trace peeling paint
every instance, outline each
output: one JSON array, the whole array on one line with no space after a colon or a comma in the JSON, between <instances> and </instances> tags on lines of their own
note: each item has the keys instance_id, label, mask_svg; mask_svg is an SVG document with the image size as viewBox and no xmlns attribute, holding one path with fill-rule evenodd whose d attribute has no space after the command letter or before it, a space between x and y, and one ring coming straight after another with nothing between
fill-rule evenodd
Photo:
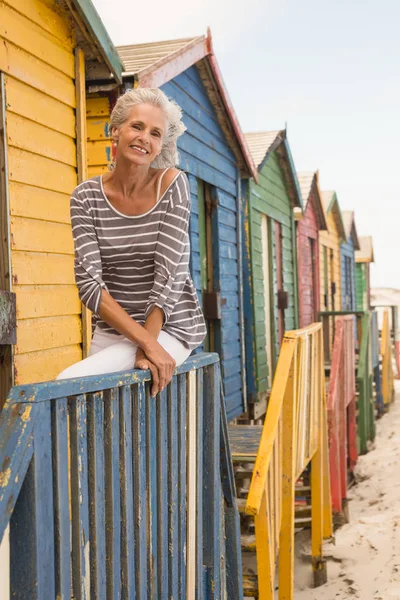
<instances>
[{"instance_id":1,"label":"peeling paint","mask_svg":"<svg viewBox=\"0 0 400 600\"><path fill-rule=\"evenodd\" d=\"M32 411L32 406L27 406L21 416L21 420L25 423L29 421L30 417L31 409Z\"/></svg>"},{"instance_id":2,"label":"peeling paint","mask_svg":"<svg viewBox=\"0 0 400 600\"><path fill-rule=\"evenodd\" d=\"M9 468L4 471L0 472L0 487L7 487L8 484L11 476L11 469Z\"/></svg>"}]
</instances>

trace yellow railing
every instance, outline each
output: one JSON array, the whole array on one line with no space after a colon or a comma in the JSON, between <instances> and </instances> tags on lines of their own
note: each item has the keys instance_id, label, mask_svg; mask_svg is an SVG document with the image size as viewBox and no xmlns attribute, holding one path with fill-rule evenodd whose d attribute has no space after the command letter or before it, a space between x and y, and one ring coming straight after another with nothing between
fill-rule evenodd
<instances>
[{"instance_id":1,"label":"yellow railing","mask_svg":"<svg viewBox=\"0 0 400 600\"><path fill-rule=\"evenodd\" d=\"M292 600L294 587L295 484L311 461L311 514L312 560L315 585L323 584L326 579L326 569L322 554L322 541L332 535L332 520L330 490L324 369L322 325L318 323L304 329L285 333L280 353L246 506L246 513L255 516L259 600L273 600L274 596L276 564L279 564L279 600Z\"/></svg>"},{"instance_id":2,"label":"yellow railing","mask_svg":"<svg viewBox=\"0 0 400 600\"><path fill-rule=\"evenodd\" d=\"M381 346L380 350L382 359L382 391L384 403L386 408L392 402L394 389L394 374L392 360L392 355L391 334L389 324L389 311L385 310L383 317L383 324L381 338Z\"/></svg>"}]
</instances>

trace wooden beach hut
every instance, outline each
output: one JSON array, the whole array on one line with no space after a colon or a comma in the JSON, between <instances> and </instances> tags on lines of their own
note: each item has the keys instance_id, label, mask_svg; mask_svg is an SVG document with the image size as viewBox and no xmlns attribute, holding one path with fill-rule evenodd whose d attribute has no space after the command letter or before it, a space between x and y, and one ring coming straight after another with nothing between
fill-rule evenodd
<instances>
[{"instance_id":1,"label":"wooden beach hut","mask_svg":"<svg viewBox=\"0 0 400 600\"><path fill-rule=\"evenodd\" d=\"M285 130L245 134L258 172L258 182L252 179L243 182L242 188L245 234L244 257L244 285L247 385L249 401L253 402L254 416L265 413L267 396L271 386L284 331L298 327L298 303L295 223L293 209L297 207L302 210L301 193Z\"/></svg>"},{"instance_id":2,"label":"wooden beach hut","mask_svg":"<svg viewBox=\"0 0 400 600\"><path fill-rule=\"evenodd\" d=\"M357 233L354 215L354 211L342 211L342 215L345 232L345 241L341 245L341 262L342 284L342 309L345 311L352 311L356 310L356 279L355 252L360 249L359 239Z\"/></svg>"},{"instance_id":3,"label":"wooden beach hut","mask_svg":"<svg viewBox=\"0 0 400 600\"><path fill-rule=\"evenodd\" d=\"M370 309L371 301L370 268L370 264L374 262L373 240L371 236L361 236L359 239L360 248L355 252L356 272L356 298L357 310L365 311Z\"/></svg>"},{"instance_id":4,"label":"wooden beach hut","mask_svg":"<svg viewBox=\"0 0 400 600\"><path fill-rule=\"evenodd\" d=\"M318 320L318 315L320 308L320 293L319 270L320 266L319 243L319 231L327 229L326 217L319 185L318 172L298 173L298 177L304 208L304 215L299 208L295 209L297 236L298 284L299 294L299 324L301 328L305 327Z\"/></svg>"},{"instance_id":5,"label":"wooden beach hut","mask_svg":"<svg viewBox=\"0 0 400 600\"><path fill-rule=\"evenodd\" d=\"M86 175L85 74L99 64L117 80L121 80L122 64L92 3L85 0L6 0L0 3L0 219L1 235L0 262L0 319L1 343L0 405L11 385L52 379L64 368L82 357L82 330L81 307L74 281L73 264L73 248L69 212L70 192ZM5 329L11 334L8 338L3 336ZM13 307L16 299L16 315Z\"/></svg>"},{"instance_id":6,"label":"wooden beach hut","mask_svg":"<svg viewBox=\"0 0 400 600\"><path fill-rule=\"evenodd\" d=\"M118 51L124 64L123 86L111 82L99 71L91 74L92 80L89 85L88 116L88 158L90 175L96 175L106 171L111 159L111 141L109 135L109 115L116 98L129 87L159 87L183 108L183 120L188 130L179 140L180 166L187 174L190 182L192 201L190 232L192 250L191 273L203 306L208 325L208 335L204 349L220 353L228 418L233 419L245 410L246 402L242 269L240 183L242 177L258 176L230 101L214 54L210 32L205 36L170 41L119 47Z\"/></svg>"},{"instance_id":7,"label":"wooden beach hut","mask_svg":"<svg viewBox=\"0 0 400 600\"><path fill-rule=\"evenodd\" d=\"M323 191L322 196L325 210L327 217L327 230L320 232L319 240L320 248L320 305L321 311L340 311L342 307L341 284L341 245L345 240L346 236L341 212L336 192L332 191Z\"/></svg>"}]
</instances>

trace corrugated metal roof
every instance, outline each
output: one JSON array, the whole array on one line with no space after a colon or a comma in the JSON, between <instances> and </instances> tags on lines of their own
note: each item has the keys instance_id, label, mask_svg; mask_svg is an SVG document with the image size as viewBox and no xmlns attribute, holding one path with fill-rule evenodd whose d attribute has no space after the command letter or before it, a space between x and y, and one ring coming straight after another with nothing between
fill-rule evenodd
<instances>
[{"instance_id":1,"label":"corrugated metal roof","mask_svg":"<svg viewBox=\"0 0 400 600\"><path fill-rule=\"evenodd\" d=\"M198 37L185 38L149 43L132 45L118 46L117 50L125 68L124 75L135 75L142 71L148 67L160 62L174 54L180 52L187 47L192 45L204 39L204 36L196 36Z\"/></svg>"},{"instance_id":2,"label":"corrugated metal roof","mask_svg":"<svg viewBox=\"0 0 400 600\"><path fill-rule=\"evenodd\" d=\"M298 179L301 192L303 201L306 208L309 197L311 192L312 184L314 180L315 174L314 172L305 172L303 173L297 173L297 177Z\"/></svg>"},{"instance_id":3,"label":"corrugated metal roof","mask_svg":"<svg viewBox=\"0 0 400 600\"><path fill-rule=\"evenodd\" d=\"M247 143L249 148L255 164L257 168L259 167L272 145L281 132L282 131L272 131L268 132L260 132L248 133L244 134Z\"/></svg>"},{"instance_id":4,"label":"corrugated metal roof","mask_svg":"<svg viewBox=\"0 0 400 600\"><path fill-rule=\"evenodd\" d=\"M355 256L356 262L374 262L373 242L371 236L360 236L359 239L360 246L360 250L355 252Z\"/></svg>"}]
</instances>

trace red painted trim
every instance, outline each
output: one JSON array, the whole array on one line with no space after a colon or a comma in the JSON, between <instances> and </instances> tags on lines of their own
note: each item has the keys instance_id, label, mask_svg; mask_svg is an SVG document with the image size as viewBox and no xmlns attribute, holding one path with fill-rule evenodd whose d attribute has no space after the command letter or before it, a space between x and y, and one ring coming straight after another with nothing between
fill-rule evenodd
<instances>
[{"instance_id":1,"label":"red painted trim","mask_svg":"<svg viewBox=\"0 0 400 600\"><path fill-rule=\"evenodd\" d=\"M217 62L213 51L212 40L210 29L208 29L207 36L207 41L210 53L208 57L213 75L218 85L219 89L225 109L228 115L247 167L248 167L249 175L258 183L258 171L255 165L246 141L230 99L223 80L222 75Z\"/></svg>"}]
</instances>

